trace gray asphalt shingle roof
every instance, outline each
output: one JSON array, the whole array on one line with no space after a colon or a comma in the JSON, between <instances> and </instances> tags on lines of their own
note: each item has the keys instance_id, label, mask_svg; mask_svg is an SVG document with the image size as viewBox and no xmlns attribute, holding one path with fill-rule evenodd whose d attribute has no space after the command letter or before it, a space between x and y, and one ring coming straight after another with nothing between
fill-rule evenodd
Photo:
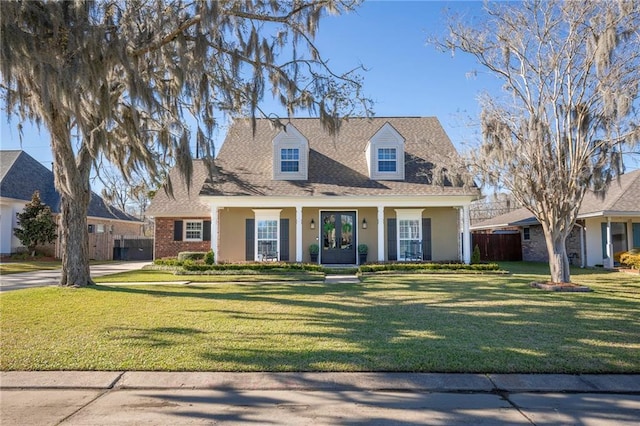
<instances>
[{"instance_id":1,"label":"gray asphalt shingle roof","mask_svg":"<svg viewBox=\"0 0 640 426\"><path fill-rule=\"evenodd\" d=\"M60 196L55 189L53 172L48 169L22 150L9 150L0 152L0 196L19 200L30 201L35 190L40 191L41 201L49 206L55 214L60 212ZM107 205L102 198L92 192L87 216L114 220L139 221L138 219L114 207Z\"/></svg>"},{"instance_id":2,"label":"gray asphalt shingle roof","mask_svg":"<svg viewBox=\"0 0 640 426\"><path fill-rule=\"evenodd\" d=\"M607 191L603 198L590 191L586 193L582 204L578 214L578 218L594 216L614 215L619 214L640 216L640 169L624 174L617 180L613 181ZM472 226L471 229L484 229L497 228L509 226L525 226L539 223L527 208L521 208L511 212L483 221Z\"/></svg>"},{"instance_id":3,"label":"gray asphalt shingle roof","mask_svg":"<svg viewBox=\"0 0 640 426\"><path fill-rule=\"evenodd\" d=\"M272 163L272 141L280 130L272 126L269 120L257 120L255 136L249 119L236 120L230 129L216 161L219 173L210 180L206 180L202 188L201 195L223 196L338 196L381 195L419 196L430 195L478 195L478 189L453 186L432 185L428 171L438 158L458 157L458 153L436 117L382 117L378 118L353 118L343 123L339 133L333 137L322 129L320 121L316 118L295 118L288 120L309 142L309 161L308 180L299 181L273 180ZM368 142L387 122L405 138L405 180L373 180L369 178L365 150Z\"/></svg>"}]
</instances>

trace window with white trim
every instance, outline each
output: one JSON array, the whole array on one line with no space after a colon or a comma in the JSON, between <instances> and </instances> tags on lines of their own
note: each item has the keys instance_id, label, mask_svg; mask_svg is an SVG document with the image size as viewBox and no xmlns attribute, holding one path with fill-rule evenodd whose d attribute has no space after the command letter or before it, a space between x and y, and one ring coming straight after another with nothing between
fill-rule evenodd
<instances>
[{"instance_id":1,"label":"window with white trim","mask_svg":"<svg viewBox=\"0 0 640 426\"><path fill-rule=\"evenodd\" d=\"M397 169L397 163L396 148L378 148L378 172L382 173L387 172L396 173Z\"/></svg>"},{"instance_id":2,"label":"window with white trim","mask_svg":"<svg viewBox=\"0 0 640 426\"><path fill-rule=\"evenodd\" d=\"M184 241L203 241L203 220L197 221L184 221Z\"/></svg>"},{"instance_id":3,"label":"window with white trim","mask_svg":"<svg viewBox=\"0 0 640 426\"><path fill-rule=\"evenodd\" d=\"M279 237L280 233L279 226L281 210L254 210L255 218L255 260L259 261L274 260L279 260Z\"/></svg>"},{"instance_id":4,"label":"window with white trim","mask_svg":"<svg viewBox=\"0 0 640 426\"><path fill-rule=\"evenodd\" d=\"M280 150L281 156L281 173L295 173L299 172L299 162L300 158L299 153L300 150L297 148L284 148Z\"/></svg>"},{"instance_id":5,"label":"window with white trim","mask_svg":"<svg viewBox=\"0 0 640 426\"><path fill-rule=\"evenodd\" d=\"M422 209L408 209L406 210L396 210L397 223L398 231L397 235L398 239L398 260L403 261L415 261L422 260Z\"/></svg>"}]
</instances>

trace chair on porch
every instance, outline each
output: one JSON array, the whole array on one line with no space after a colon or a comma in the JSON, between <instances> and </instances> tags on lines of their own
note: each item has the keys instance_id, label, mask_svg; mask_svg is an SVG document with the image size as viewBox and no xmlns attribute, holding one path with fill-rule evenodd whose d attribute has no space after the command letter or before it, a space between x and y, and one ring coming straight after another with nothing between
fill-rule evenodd
<instances>
[{"instance_id":1,"label":"chair on porch","mask_svg":"<svg viewBox=\"0 0 640 426\"><path fill-rule=\"evenodd\" d=\"M423 261L422 248L422 241L412 241L408 243L407 249L404 253L404 259L407 261Z\"/></svg>"},{"instance_id":2,"label":"chair on porch","mask_svg":"<svg viewBox=\"0 0 640 426\"><path fill-rule=\"evenodd\" d=\"M278 261L277 242L271 241L262 243L262 252L260 253L262 261Z\"/></svg>"}]
</instances>

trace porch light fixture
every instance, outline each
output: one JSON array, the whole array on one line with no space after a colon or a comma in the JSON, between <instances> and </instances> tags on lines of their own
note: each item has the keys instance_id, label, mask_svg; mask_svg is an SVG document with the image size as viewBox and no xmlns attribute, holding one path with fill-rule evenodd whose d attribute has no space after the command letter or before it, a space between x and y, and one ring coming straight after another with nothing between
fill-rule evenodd
<instances>
[{"instance_id":1,"label":"porch light fixture","mask_svg":"<svg viewBox=\"0 0 640 426\"><path fill-rule=\"evenodd\" d=\"M367 229L367 225L368 227L366 219L363 218L362 224L362 228L365 229Z\"/></svg>"},{"instance_id":2,"label":"porch light fixture","mask_svg":"<svg viewBox=\"0 0 640 426\"><path fill-rule=\"evenodd\" d=\"M310 229L313 229L311 230L315 229L316 226L315 223L314 219L312 217L310 224Z\"/></svg>"}]
</instances>

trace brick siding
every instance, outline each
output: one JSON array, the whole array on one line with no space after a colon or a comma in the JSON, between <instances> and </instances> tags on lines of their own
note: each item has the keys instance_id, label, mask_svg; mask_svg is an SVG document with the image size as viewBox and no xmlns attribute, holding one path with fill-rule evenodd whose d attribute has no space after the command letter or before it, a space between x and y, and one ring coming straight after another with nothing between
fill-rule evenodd
<instances>
[{"instance_id":1,"label":"brick siding","mask_svg":"<svg viewBox=\"0 0 640 426\"><path fill-rule=\"evenodd\" d=\"M177 220L210 220L210 217L204 217L200 218L189 218L185 219L177 218L155 218L155 250L154 257L158 259L166 257L173 257L177 256L179 252L188 251L208 251L211 247L211 241L174 241L174 222Z\"/></svg>"},{"instance_id":2,"label":"brick siding","mask_svg":"<svg viewBox=\"0 0 640 426\"><path fill-rule=\"evenodd\" d=\"M522 252L524 261L548 262L548 255L542 225L529 226L530 240L524 240L524 235L522 241ZM567 254L572 265L580 265L581 261L580 240L580 228L576 226L568 236L566 242Z\"/></svg>"}]
</instances>

